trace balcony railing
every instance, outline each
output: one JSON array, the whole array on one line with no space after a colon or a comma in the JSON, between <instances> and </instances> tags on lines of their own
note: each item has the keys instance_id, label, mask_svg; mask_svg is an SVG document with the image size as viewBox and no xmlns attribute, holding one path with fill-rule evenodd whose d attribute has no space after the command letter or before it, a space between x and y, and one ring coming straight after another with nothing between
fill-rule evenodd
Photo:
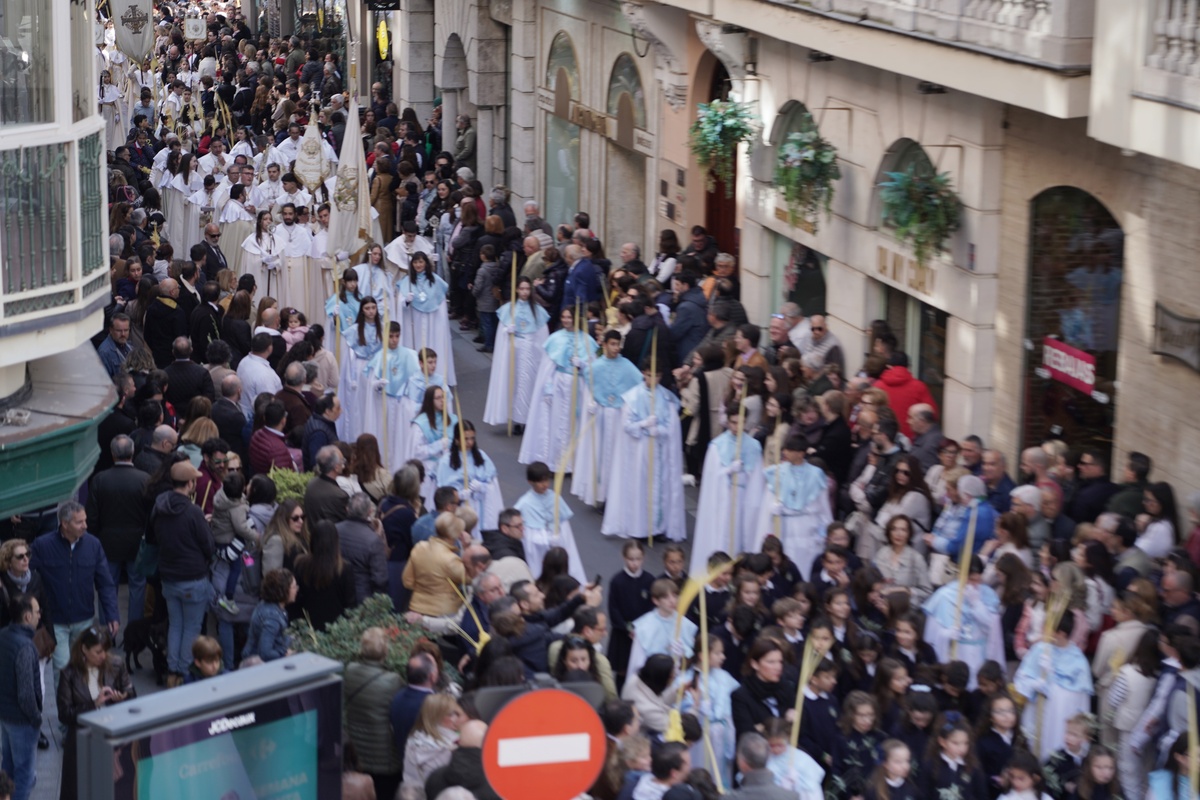
<instances>
[{"instance_id":1,"label":"balcony railing","mask_svg":"<svg viewBox=\"0 0 1200 800\"><path fill-rule=\"evenodd\" d=\"M797 5L860 18L865 14L867 20L892 26L899 30L932 36L945 42L1004 53L1054 68L1068 70L1086 70L1091 62L1093 15L1093 0L795 0Z\"/></svg>"},{"instance_id":2,"label":"balcony railing","mask_svg":"<svg viewBox=\"0 0 1200 800\"><path fill-rule=\"evenodd\" d=\"M72 306L81 306L108 288L107 257L102 182L103 133L94 133L75 141L57 142L0 150L0 326Z\"/></svg>"},{"instance_id":3,"label":"balcony railing","mask_svg":"<svg viewBox=\"0 0 1200 800\"><path fill-rule=\"evenodd\" d=\"M1153 0L1153 17L1149 25L1152 39L1146 52L1145 67L1138 76L1137 89L1145 96L1167 100L1200 109L1200 0Z\"/></svg>"}]
</instances>

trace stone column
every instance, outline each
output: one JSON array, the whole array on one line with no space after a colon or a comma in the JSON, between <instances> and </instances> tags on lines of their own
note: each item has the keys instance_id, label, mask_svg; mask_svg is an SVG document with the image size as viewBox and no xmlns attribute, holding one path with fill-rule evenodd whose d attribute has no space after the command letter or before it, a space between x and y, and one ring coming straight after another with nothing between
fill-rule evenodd
<instances>
[{"instance_id":1,"label":"stone column","mask_svg":"<svg viewBox=\"0 0 1200 800\"><path fill-rule=\"evenodd\" d=\"M402 0L401 11L393 14L394 28L399 38L394 47L393 99L400 108L413 107L423 127L432 113L434 96L434 13L432 0Z\"/></svg>"},{"instance_id":2,"label":"stone column","mask_svg":"<svg viewBox=\"0 0 1200 800\"><path fill-rule=\"evenodd\" d=\"M496 171L496 160L494 151L496 147L494 117L496 113L492 107L479 107L477 111L476 118L473 123L476 128L477 178L483 183L485 192L501 180ZM500 175L504 171L500 165Z\"/></svg>"},{"instance_id":3,"label":"stone column","mask_svg":"<svg viewBox=\"0 0 1200 800\"><path fill-rule=\"evenodd\" d=\"M536 136L536 74L537 44L536 3L531 0L516 0L512 7L511 51L509 65L511 77L508 129L509 142L508 185L512 191L511 204L515 211L527 200L538 200L536 154L538 150ZM518 223L524 222L518 212Z\"/></svg>"},{"instance_id":4,"label":"stone column","mask_svg":"<svg viewBox=\"0 0 1200 800\"><path fill-rule=\"evenodd\" d=\"M280 11L280 32L283 37L289 37L294 34L297 11L296 4L296 0L278 0Z\"/></svg>"}]
</instances>

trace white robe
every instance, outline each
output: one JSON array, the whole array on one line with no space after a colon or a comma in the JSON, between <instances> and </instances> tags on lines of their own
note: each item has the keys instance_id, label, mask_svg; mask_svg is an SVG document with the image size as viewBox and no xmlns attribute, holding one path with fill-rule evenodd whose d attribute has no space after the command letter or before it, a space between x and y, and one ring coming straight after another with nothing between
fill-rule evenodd
<instances>
[{"instance_id":1,"label":"white robe","mask_svg":"<svg viewBox=\"0 0 1200 800\"><path fill-rule=\"evenodd\" d=\"M328 318L325 311L325 302L334 292L335 261L327 252L328 229L318 227L312 235L312 248L310 254L310 278L308 284L308 293L304 308L309 324L319 324L329 330Z\"/></svg>"},{"instance_id":2,"label":"white robe","mask_svg":"<svg viewBox=\"0 0 1200 800\"><path fill-rule=\"evenodd\" d=\"M736 451L736 435L727 432L709 443L704 464L704 478L699 496L692 548L691 574L701 575L706 573L708 556L715 551L724 551L735 558L741 553L751 551L752 544L758 537L754 526L759 517L763 492L762 447L751 435L743 435L741 452L742 470L736 474L729 471ZM723 439L729 442L726 461L722 453ZM736 508L733 504L736 479L737 497Z\"/></svg>"},{"instance_id":3,"label":"white robe","mask_svg":"<svg viewBox=\"0 0 1200 800\"><path fill-rule=\"evenodd\" d=\"M195 170L185 182L182 173L172 176L162 192L163 212L166 217L165 237L174 249L176 260L189 260L188 242L197 237L190 236L187 198L203 187L203 178Z\"/></svg>"},{"instance_id":4,"label":"white robe","mask_svg":"<svg viewBox=\"0 0 1200 800\"><path fill-rule=\"evenodd\" d=\"M239 276L247 271L247 265L250 260L242 246L248 236L252 236L254 231L254 216L247 211L241 203L229 200L222 210L218 221L221 229L220 246L226 257L228 268Z\"/></svg>"},{"instance_id":5,"label":"white robe","mask_svg":"<svg viewBox=\"0 0 1200 800\"><path fill-rule=\"evenodd\" d=\"M788 485L773 480L776 471L796 469L786 462L764 470L765 491L756 526L756 539L752 543L752 550L759 553L766 536L774 534L777 525L784 552L798 567L805 581L810 580L811 565L825 549L827 525L833 520L827 482L821 472L816 492L806 492L798 502L804 503L801 508L792 508L788 502L790 492ZM775 514L775 508L782 504L781 514ZM804 464L819 472L819 468Z\"/></svg>"},{"instance_id":6,"label":"white robe","mask_svg":"<svg viewBox=\"0 0 1200 800\"><path fill-rule=\"evenodd\" d=\"M513 399L511 417L514 424L525 424L528 418L531 400L540 365L544 357L543 346L549 334L544 324L529 334L511 333L502 337L498 335L492 361L483 420L488 425L506 425L509 419L509 398ZM516 379L510 384L510 374Z\"/></svg>"},{"instance_id":7,"label":"white robe","mask_svg":"<svg viewBox=\"0 0 1200 800\"><path fill-rule=\"evenodd\" d=\"M545 555L552 547L561 547L568 553L568 573L582 585L588 583L582 560L579 554L570 523L573 513L565 501L555 495L552 489L539 495L530 488L513 506L521 512L525 528L523 542L526 560L536 579L540 578ZM558 503L558 524L555 530L554 510Z\"/></svg>"},{"instance_id":8,"label":"white robe","mask_svg":"<svg viewBox=\"0 0 1200 800\"><path fill-rule=\"evenodd\" d=\"M650 396L644 384L625 393L622 415L623 435L618 438L616 453L611 463L608 494L602 528L603 535L630 538L646 538L652 534L664 534L673 542L687 539L683 488L682 439L678 420L679 400L665 388L656 387L653 416L659 423L652 429L643 428L643 421L649 418ZM649 475L651 445L653 448L653 476ZM647 508L652 500L654 505L648 515Z\"/></svg>"},{"instance_id":9,"label":"white robe","mask_svg":"<svg viewBox=\"0 0 1200 800\"><path fill-rule=\"evenodd\" d=\"M242 264L243 272L254 275L259 297L272 296L270 292L275 291L278 281L278 267L279 260L273 235L265 234L260 243L254 233L252 224L252 232L241 242L240 249L244 254Z\"/></svg>"},{"instance_id":10,"label":"white robe","mask_svg":"<svg viewBox=\"0 0 1200 800\"><path fill-rule=\"evenodd\" d=\"M423 347L430 347L438 356L436 373L442 376L447 386L454 387L457 383L446 295L448 288L439 278L431 286L423 276L418 276L415 288L406 273L402 273L392 288L391 294L396 311L401 322L401 341L406 346L419 351Z\"/></svg>"},{"instance_id":11,"label":"white robe","mask_svg":"<svg viewBox=\"0 0 1200 800\"><path fill-rule=\"evenodd\" d=\"M957 659L965 662L970 670L968 689L977 687L977 673L985 661L994 660L1003 665L1005 661L1003 638L1000 622L1001 610L998 596L989 586L968 584L962 594L962 611L957 620L961 631L958 636L957 652L952 657L951 644L955 637L956 608L961 600L957 582L952 582L938 589L921 607L926 613L924 639L935 651L941 664Z\"/></svg>"},{"instance_id":12,"label":"white robe","mask_svg":"<svg viewBox=\"0 0 1200 800\"><path fill-rule=\"evenodd\" d=\"M303 310L307 317L310 309L305 307L310 297L309 281L310 273L309 256L312 250L312 235L306 226L299 224L288 225L278 224L274 232L275 248L280 257L279 285L274 296L279 300L281 308L294 307Z\"/></svg>"},{"instance_id":13,"label":"white robe","mask_svg":"<svg viewBox=\"0 0 1200 800\"><path fill-rule=\"evenodd\" d=\"M126 140L126 132L123 128L122 113L118 86L111 84L103 84L98 87L98 99L100 111L105 121L105 137L107 144L107 149L112 150L124 144Z\"/></svg>"},{"instance_id":14,"label":"white robe","mask_svg":"<svg viewBox=\"0 0 1200 800\"><path fill-rule=\"evenodd\" d=\"M543 358L533 389L526 426L518 458L519 463L528 465L538 461L545 463L552 471L557 471L561 459L565 457L570 443L573 427L571 420L571 403L572 385L575 379L573 372L561 372L550 358ZM577 392L575 409L577 414L583 399L582 394Z\"/></svg>"},{"instance_id":15,"label":"white robe","mask_svg":"<svg viewBox=\"0 0 1200 800\"><path fill-rule=\"evenodd\" d=\"M606 502L611 465L619 437L623 435L621 416L624 393L641 382L641 373L632 363L622 357L609 359L602 355L590 364L587 381L583 389L584 400L574 461L571 488L572 493L590 506Z\"/></svg>"},{"instance_id":16,"label":"white robe","mask_svg":"<svg viewBox=\"0 0 1200 800\"><path fill-rule=\"evenodd\" d=\"M1089 712L1094 687L1089 663L1077 646L1072 643L1060 648L1049 642L1040 642L1031 648L1022 661L1013 679L1015 689L1028 699L1022 715L1022 728L1031 744L1035 743L1037 734L1038 712L1041 712L1041 739L1037 742L1039 760L1044 761L1064 746L1067 721L1077 714ZM1038 696L1045 697L1039 709Z\"/></svg>"}]
</instances>

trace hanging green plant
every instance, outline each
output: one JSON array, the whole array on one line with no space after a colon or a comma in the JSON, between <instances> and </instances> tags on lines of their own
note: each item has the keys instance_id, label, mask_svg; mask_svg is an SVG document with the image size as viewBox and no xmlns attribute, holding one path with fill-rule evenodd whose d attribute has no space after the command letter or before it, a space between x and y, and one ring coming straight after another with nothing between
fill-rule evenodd
<instances>
[{"instance_id":1,"label":"hanging green plant","mask_svg":"<svg viewBox=\"0 0 1200 800\"><path fill-rule=\"evenodd\" d=\"M822 137L812 116L805 111L801 120L799 130L790 133L779 148L774 173L774 182L787 204L790 224L795 225L802 219L808 222L816 233L819 212L822 208L829 215L834 192L833 182L842 176L837 161L837 150L830 142Z\"/></svg>"},{"instance_id":2,"label":"hanging green plant","mask_svg":"<svg viewBox=\"0 0 1200 800\"><path fill-rule=\"evenodd\" d=\"M894 226L897 239L909 242L917 262L924 266L931 252L942 253L949 237L960 225L960 201L952 187L949 173L928 175L911 167L904 172L888 172L888 179L880 184L884 222Z\"/></svg>"},{"instance_id":3,"label":"hanging green plant","mask_svg":"<svg viewBox=\"0 0 1200 800\"><path fill-rule=\"evenodd\" d=\"M733 195L733 178L738 145L751 141L757 128L749 105L735 101L715 100L709 104L699 104L697 118L690 128L689 148L706 174L706 185L710 191L714 190L717 179L724 183L727 198Z\"/></svg>"}]
</instances>

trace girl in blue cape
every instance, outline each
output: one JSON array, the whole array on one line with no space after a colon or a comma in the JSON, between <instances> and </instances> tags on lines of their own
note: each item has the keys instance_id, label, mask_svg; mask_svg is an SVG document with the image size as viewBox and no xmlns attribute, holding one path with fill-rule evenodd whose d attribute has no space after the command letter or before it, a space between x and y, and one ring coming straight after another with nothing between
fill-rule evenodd
<instances>
[{"instance_id":1,"label":"girl in blue cape","mask_svg":"<svg viewBox=\"0 0 1200 800\"><path fill-rule=\"evenodd\" d=\"M520 278L517 285L517 297L497 310L499 329L492 363L483 420L490 425L506 425L510 416L509 402L512 397L511 418L518 433L517 426L524 426L528 418L534 386L543 357L543 348L548 337L548 314L542 307L531 302L532 284L529 278Z\"/></svg>"},{"instance_id":2,"label":"girl in blue cape","mask_svg":"<svg viewBox=\"0 0 1200 800\"><path fill-rule=\"evenodd\" d=\"M397 317L394 299L394 289L384 259L383 248L378 244L374 244L369 248L365 261L352 269L358 274L360 292L364 297L369 296L374 297L377 301L386 305L389 318Z\"/></svg>"},{"instance_id":3,"label":"girl in blue cape","mask_svg":"<svg viewBox=\"0 0 1200 800\"><path fill-rule=\"evenodd\" d=\"M602 530L603 535L630 538L642 538L662 534L672 541L682 541L687 538L682 486L683 473L681 429L679 423L680 404L677 397L658 383L665 365L657 364L658 375L653 374L648 355L641 366L644 382L626 392L623 398L622 429L611 464Z\"/></svg>"},{"instance_id":4,"label":"girl in blue cape","mask_svg":"<svg viewBox=\"0 0 1200 800\"><path fill-rule=\"evenodd\" d=\"M748 544L754 552L760 551L764 538L774 532L777 524L783 549L798 567L805 581L810 580L809 569L825 548L825 532L832 518L827 476L819 467L806 462L807 440L802 436L789 434L782 447L782 462L764 469L763 474L765 488L764 501L757 510L758 518L753 539Z\"/></svg>"},{"instance_id":5,"label":"girl in blue cape","mask_svg":"<svg viewBox=\"0 0 1200 800\"><path fill-rule=\"evenodd\" d=\"M574 431L580 418L583 398L582 388L588 380L587 370L595 349L595 343L585 332L575 330L573 308L564 308L561 313L561 328L547 338L543 347L545 354L533 389L527 422L518 459L519 463L527 465L539 460L557 472L561 460L566 457ZM578 373L578 383L575 387L574 418L572 418L572 388Z\"/></svg>"},{"instance_id":6,"label":"girl in blue cape","mask_svg":"<svg viewBox=\"0 0 1200 800\"><path fill-rule=\"evenodd\" d=\"M387 441L382 441L384 464L394 473L407 459L408 442L414 407L405 402L405 391L413 374L419 372L417 353L400 344L401 324L393 320L389 325L388 347L375 353L368 362L367 368L372 390L364 423L365 430L375 432L383 438L385 407Z\"/></svg>"},{"instance_id":7,"label":"girl in blue cape","mask_svg":"<svg viewBox=\"0 0 1200 800\"><path fill-rule=\"evenodd\" d=\"M1070 641L1075 623L1074 615L1068 611L1062 615L1052 640L1035 643L1022 660L1013 680L1015 689L1028 699L1022 715L1022 729L1028 739L1033 742L1037 732L1038 712L1042 714L1038 757L1043 762L1064 746L1067 721L1077 714L1089 712L1093 690L1091 668L1088 660L1079 647ZM1038 696L1046 698L1039 704Z\"/></svg>"},{"instance_id":8,"label":"girl in blue cape","mask_svg":"<svg viewBox=\"0 0 1200 800\"><path fill-rule=\"evenodd\" d=\"M692 713L708 724L709 734L723 786L732 787L732 765L735 757L736 737L733 723L731 695L741 685L730 673L724 670L725 652L723 639L711 632L708 636L708 680L704 679L702 648L698 632L693 655L688 664L688 668L681 673L672 694L677 694L679 685L685 688L680 709L681 713ZM712 769L713 765L703 739L692 745L691 752L694 764Z\"/></svg>"},{"instance_id":9,"label":"girl in blue cape","mask_svg":"<svg viewBox=\"0 0 1200 800\"><path fill-rule=\"evenodd\" d=\"M440 459L450 450L452 433L457 424L457 417L449 412L447 407L448 395L444 387L433 385L426 389L418 412L414 415L410 430L410 457L421 460L425 468L425 478L422 492L426 509L434 509L433 495L438 485L437 469Z\"/></svg>"},{"instance_id":10,"label":"girl in blue cape","mask_svg":"<svg viewBox=\"0 0 1200 800\"><path fill-rule=\"evenodd\" d=\"M562 547L568 555L568 573L583 585L588 583L570 524L573 513L565 501L551 489L552 474L548 466L540 461L528 466L526 475L530 488L513 506L521 512L524 526L524 545L526 560L535 579L540 578L545 555L552 547ZM558 510L557 529L555 525L555 508L557 504Z\"/></svg>"},{"instance_id":11,"label":"girl in blue cape","mask_svg":"<svg viewBox=\"0 0 1200 800\"><path fill-rule=\"evenodd\" d=\"M436 487L452 487L458 489L461 501L470 505L478 514L478 521L471 533L477 539L481 537L480 530L498 530L498 517L504 506L496 469L491 459L478 447L474 425L469 421L453 424L453 439L449 450L438 459L436 474ZM470 485L464 491L463 443L464 439L467 459L466 478Z\"/></svg>"},{"instance_id":12,"label":"girl in blue cape","mask_svg":"<svg viewBox=\"0 0 1200 800\"><path fill-rule=\"evenodd\" d=\"M395 285L398 305L402 323L402 344L412 349L428 347L443 355L438 370L448 387L456 386L451 336L446 301L448 285L441 277L435 274L428 254L418 251L412 254L408 271L401 274Z\"/></svg>"},{"instance_id":13,"label":"girl in blue cape","mask_svg":"<svg viewBox=\"0 0 1200 800\"><path fill-rule=\"evenodd\" d=\"M404 391L404 402L408 409L408 414L411 419L415 420L424 400L427 389L431 386L438 386L448 393L448 388L444 382L441 375L437 374L437 352L425 347L417 353L418 369L410 375ZM415 453L416 442L410 437L406 443L405 460L417 457Z\"/></svg>"},{"instance_id":14,"label":"girl in blue cape","mask_svg":"<svg viewBox=\"0 0 1200 800\"><path fill-rule=\"evenodd\" d=\"M743 421L740 417L738 404L732 401L726 409L726 430L709 443L703 468L707 477L702 483L697 510L692 551L691 574L705 575L708 554L719 550L731 553L747 552L759 537L755 524L759 517L763 492L762 445L750 434L741 435L739 451L738 430ZM731 531L731 512L734 516Z\"/></svg>"},{"instance_id":15,"label":"girl in blue cape","mask_svg":"<svg viewBox=\"0 0 1200 800\"><path fill-rule=\"evenodd\" d=\"M927 615L924 638L937 654L939 662L944 663L957 659L966 663L970 669L969 689L975 689L978 669L989 659L1005 664L1004 646L1000 620L1002 610L999 598L992 588L982 582L983 565L979 556L972 556L969 568L969 580L960 592L957 580L940 587L923 605L922 609ZM956 657L951 655L951 641L958 641ZM957 610L961 605L961 617Z\"/></svg>"},{"instance_id":16,"label":"girl in blue cape","mask_svg":"<svg viewBox=\"0 0 1200 800\"><path fill-rule=\"evenodd\" d=\"M591 362L588 381L581 392L584 399L572 476L572 493L589 505L603 504L606 500L611 467L618 439L623 433L621 418L625 393L642 382L641 373L633 363L620 354L622 341L621 333L612 329L603 336L603 353Z\"/></svg>"},{"instance_id":17,"label":"girl in blue cape","mask_svg":"<svg viewBox=\"0 0 1200 800\"><path fill-rule=\"evenodd\" d=\"M358 289L358 277L356 272L348 268L343 274L338 283L337 291L326 301L325 312L329 320L324 345L325 349L334 354L340 363L345 360L345 356L349 349L349 338L354 327L361 301Z\"/></svg>"},{"instance_id":18,"label":"girl in blue cape","mask_svg":"<svg viewBox=\"0 0 1200 800\"><path fill-rule=\"evenodd\" d=\"M383 344L382 322L376 300L369 295L363 296L354 325L349 332L348 350L340 366L339 381L343 411L336 424L338 434L341 441L355 441L361 433L366 432L364 424L371 393L368 387L367 365L373 355L381 349Z\"/></svg>"}]
</instances>

